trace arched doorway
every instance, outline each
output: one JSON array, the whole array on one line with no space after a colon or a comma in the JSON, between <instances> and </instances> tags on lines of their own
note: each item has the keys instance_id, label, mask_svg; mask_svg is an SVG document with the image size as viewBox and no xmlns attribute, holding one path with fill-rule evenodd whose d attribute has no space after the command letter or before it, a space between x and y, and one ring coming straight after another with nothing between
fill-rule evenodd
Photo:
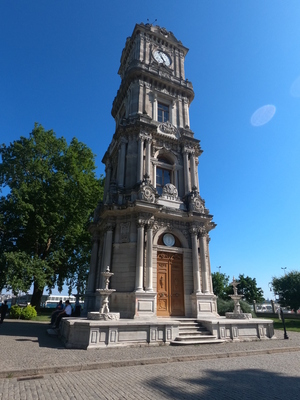
<instances>
[{"instance_id":1,"label":"arched doorway","mask_svg":"<svg viewBox=\"0 0 300 400\"><path fill-rule=\"evenodd\" d=\"M166 251L158 251L157 256L157 316L165 317L174 316L184 316L184 301L183 278L183 258L182 254L168 252Z\"/></svg>"}]
</instances>

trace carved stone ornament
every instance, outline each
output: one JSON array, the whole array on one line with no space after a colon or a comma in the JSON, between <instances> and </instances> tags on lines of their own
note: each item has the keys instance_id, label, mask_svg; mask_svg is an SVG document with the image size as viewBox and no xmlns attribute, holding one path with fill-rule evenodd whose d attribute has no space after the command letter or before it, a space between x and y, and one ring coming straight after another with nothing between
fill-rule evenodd
<instances>
[{"instance_id":1,"label":"carved stone ornament","mask_svg":"<svg viewBox=\"0 0 300 400\"><path fill-rule=\"evenodd\" d=\"M180 137L180 133L178 129L173 125L169 122L167 122L159 124L158 128L158 132L161 133L169 135L175 138L179 138Z\"/></svg>"},{"instance_id":2,"label":"carved stone ornament","mask_svg":"<svg viewBox=\"0 0 300 400\"><path fill-rule=\"evenodd\" d=\"M163 187L163 191L162 196L163 198L167 198L169 200L177 200L178 198L178 191L175 185L168 183Z\"/></svg>"},{"instance_id":3,"label":"carved stone ornament","mask_svg":"<svg viewBox=\"0 0 300 400\"><path fill-rule=\"evenodd\" d=\"M140 200L144 200L148 202L153 203L155 202L155 194L150 186L143 186L139 192L139 196Z\"/></svg>"},{"instance_id":4,"label":"carved stone ornament","mask_svg":"<svg viewBox=\"0 0 300 400\"><path fill-rule=\"evenodd\" d=\"M130 222L120 223L121 238L121 242L124 243L130 242L129 241L129 236Z\"/></svg>"},{"instance_id":5,"label":"carved stone ornament","mask_svg":"<svg viewBox=\"0 0 300 400\"><path fill-rule=\"evenodd\" d=\"M199 193L196 188L197 187L193 187L192 192L189 194L188 199L188 207L189 211L193 211L201 213L204 213L205 211L205 205L204 201L199 194Z\"/></svg>"},{"instance_id":6,"label":"carved stone ornament","mask_svg":"<svg viewBox=\"0 0 300 400\"><path fill-rule=\"evenodd\" d=\"M170 36L169 35L169 33L164 27L160 29L161 34L162 34L166 37Z\"/></svg>"},{"instance_id":7,"label":"carved stone ornament","mask_svg":"<svg viewBox=\"0 0 300 400\"><path fill-rule=\"evenodd\" d=\"M140 188L138 192L138 197L141 201L142 200L146 201L150 203L154 203L156 200L156 194L157 194L156 190L152 185L148 176L145 175L143 180L140 186Z\"/></svg>"}]
</instances>

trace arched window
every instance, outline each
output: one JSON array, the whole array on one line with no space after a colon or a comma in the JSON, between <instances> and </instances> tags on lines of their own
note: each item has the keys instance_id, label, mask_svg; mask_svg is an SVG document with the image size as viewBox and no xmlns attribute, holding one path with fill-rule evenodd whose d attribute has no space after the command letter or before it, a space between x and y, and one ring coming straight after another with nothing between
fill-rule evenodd
<instances>
[{"instance_id":1,"label":"arched window","mask_svg":"<svg viewBox=\"0 0 300 400\"><path fill-rule=\"evenodd\" d=\"M158 102L158 110L157 108L158 116L158 121L161 122L165 122L169 121L169 106L165 104Z\"/></svg>"},{"instance_id":2,"label":"arched window","mask_svg":"<svg viewBox=\"0 0 300 400\"><path fill-rule=\"evenodd\" d=\"M172 173L172 164L164 155L160 155L157 157L158 163L156 169L156 188L160 196L161 194L162 196L163 188L164 186L169 183L173 183L172 180L173 180Z\"/></svg>"}]
</instances>

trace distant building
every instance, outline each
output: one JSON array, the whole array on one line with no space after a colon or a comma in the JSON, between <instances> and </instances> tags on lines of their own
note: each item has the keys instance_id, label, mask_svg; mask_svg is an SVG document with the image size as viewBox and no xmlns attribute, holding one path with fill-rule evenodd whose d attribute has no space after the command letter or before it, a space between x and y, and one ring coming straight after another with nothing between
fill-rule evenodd
<instances>
[{"instance_id":1,"label":"distant building","mask_svg":"<svg viewBox=\"0 0 300 400\"><path fill-rule=\"evenodd\" d=\"M72 296L60 295L51 295L47 296L44 302L44 306L47 308L54 308L58 304L61 299L64 304L66 300L69 300L71 304L71 305L75 305L76 301L76 297L71 295ZM80 305L85 303L81 300L79 300Z\"/></svg>"}]
</instances>

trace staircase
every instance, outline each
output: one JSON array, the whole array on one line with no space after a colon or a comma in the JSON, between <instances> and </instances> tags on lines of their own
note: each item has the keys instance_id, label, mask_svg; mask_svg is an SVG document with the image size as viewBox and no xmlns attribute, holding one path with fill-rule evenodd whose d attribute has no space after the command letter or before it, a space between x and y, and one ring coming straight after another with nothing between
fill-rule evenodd
<instances>
[{"instance_id":1,"label":"staircase","mask_svg":"<svg viewBox=\"0 0 300 400\"><path fill-rule=\"evenodd\" d=\"M195 320L191 319L179 319L180 323L179 328L179 335L174 340L169 343L175 345L185 345L206 344L210 344L223 343L225 340L218 339L213 335L200 323Z\"/></svg>"}]
</instances>

